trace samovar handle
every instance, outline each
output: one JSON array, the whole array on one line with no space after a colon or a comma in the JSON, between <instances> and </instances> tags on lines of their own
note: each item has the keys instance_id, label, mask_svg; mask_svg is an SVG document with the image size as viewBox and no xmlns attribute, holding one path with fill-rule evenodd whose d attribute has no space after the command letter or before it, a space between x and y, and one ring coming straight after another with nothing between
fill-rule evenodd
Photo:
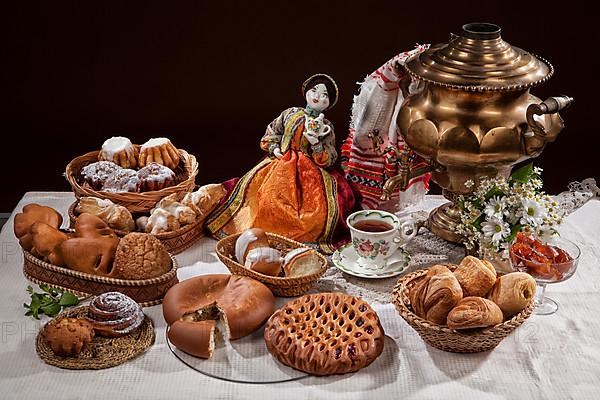
<instances>
[{"instance_id":1,"label":"samovar handle","mask_svg":"<svg viewBox=\"0 0 600 400\"><path fill-rule=\"evenodd\" d=\"M566 96L561 96L557 97L550 97L543 102L538 104L530 104L526 111L526 117L528 125L531 130L524 133L524 137L531 137L536 136L543 139L546 137L547 133L543 125L534 119L534 115L554 114L568 107L573 102L573 98Z\"/></svg>"}]
</instances>

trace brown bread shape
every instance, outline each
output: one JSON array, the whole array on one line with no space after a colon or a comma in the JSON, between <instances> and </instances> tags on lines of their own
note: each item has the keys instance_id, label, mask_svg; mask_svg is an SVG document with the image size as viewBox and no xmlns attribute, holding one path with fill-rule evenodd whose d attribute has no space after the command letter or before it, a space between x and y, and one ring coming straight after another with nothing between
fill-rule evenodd
<instances>
[{"instance_id":1,"label":"brown bread shape","mask_svg":"<svg viewBox=\"0 0 600 400\"><path fill-rule=\"evenodd\" d=\"M169 271L170 267L170 258L168 253L163 244L157 238L150 234L133 232L128 234L120 240L116 252L114 262L114 268L118 276L124 279L147 279L159 276Z\"/></svg>"},{"instance_id":2,"label":"brown bread shape","mask_svg":"<svg viewBox=\"0 0 600 400\"><path fill-rule=\"evenodd\" d=\"M42 334L45 344L51 348L56 355L69 357L76 356L81 353L85 345L91 342L94 337L94 331L92 325L88 322L82 319L72 318L63 318L56 322L50 322L44 329Z\"/></svg>"},{"instance_id":3,"label":"brown bread shape","mask_svg":"<svg viewBox=\"0 0 600 400\"><path fill-rule=\"evenodd\" d=\"M507 319L517 313L522 311L531 301L535 294L536 288L536 282L529 274L522 272L514 272L502 276L497 279L495 284L487 297L498 305Z\"/></svg>"},{"instance_id":4,"label":"brown bread shape","mask_svg":"<svg viewBox=\"0 0 600 400\"><path fill-rule=\"evenodd\" d=\"M471 296L463 298L449 313L447 319L447 324L450 329L463 329L482 328L499 324L503 322L503 314L500 308L492 301L484 298Z\"/></svg>"},{"instance_id":5,"label":"brown bread shape","mask_svg":"<svg viewBox=\"0 0 600 400\"><path fill-rule=\"evenodd\" d=\"M270 290L263 284L250 278L234 275L226 275L216 274L196 277L178 283L169 290L163 300L163 316L170 327L168 336L172 343L181 350L193 355L207 354L205 335L210 334L210 325L205 322L222 319L228 325L222 334L228 335L230 340L235 340L250 334L259 328L274 311L275 299ZM205 316L203 320L197 322L196 317L199 312L209 311L214 305L224 316ZM193 335L195 330L198 336Z\"/></svg>"},{"instance_id":6,"label":"brown bread shape","mask_svg":"<svg viewBox=\"0 0 600 400\"><path fill-rule=\"evenodd\" d=\"M264 337L267 347L273 356L284 364L313 375L327 375L354 372L369 365L382 353L384 344L384 332L376 312L362 299L339 293L321 293L303 296L288 303L272 315L265 327Z\"/></svg>"},{"instance_id":7,"label":"brown bread shape","mask_svg":"<svg viewBox=\"0 0 600 400\"><path fill-rule=\"evenodd\" d=\"M54 228L59 229L62 223L62 215L52 208L33 203L24 206L22 212L15 215L14 222L14 230L15 236L19 239L19 243L24 250L30 251L33 245L31 235L29 231L31 226L36 222L43 222Z\"/></svg>"},{"instance_id":8,"label":"brown bread shape","mask_svg":"<svg viewBox=\"0 0 600 400\"><path fill-rule=\"evenodd\" d=\"M463 259L454 273L462 287L464 296L476 296L483 297L491 290L496 280L497 275L494 266L489 262L485 260L481 260L472 256L468 256Z\"/></svg>"},{"instance_id":9,"label":"brown bread shape","mask_svg":"<svg viewBox=\"0 0 600 400\"><path fill-rule=\"evenodd\" d=\"M52 264L60 266L64 266L64 260L60 248L61 244L68 239L68 236L54 227L42 222L36 222L30 227L30 232L32 239L32 247L31 252L38 257L42 257L46 261Z\"/></svg>"},{"instance_id":10,"label":"brown bread shape","mask_svg":"<svg viewBox=\"0 0 600 400\"><path fill-rule=\"evenodd\" d=\"M93 214L83 213L77 219L75 225L75 237L67 240L61 244L61 253L64 259L66 266L74 270L95 275L113 277L117 277L113 267L113 263L119 240L114 233L103 220Z\"/></svg>"},{"instance_id":11,"label":"brown bread shape","mask_svg":"<svg viewBox=\"0 0 600 400\"><path fill-rule=\"evenodd\" d=\"M442 265L436 265L431 267L425 276L421 277L409 293L409 297L414 311L416 315L429 321L441 325L445 325L447 316L450 311L463 297L463 293L460 285L454 274L446 267Z\"/></svg>"}]
</instances>

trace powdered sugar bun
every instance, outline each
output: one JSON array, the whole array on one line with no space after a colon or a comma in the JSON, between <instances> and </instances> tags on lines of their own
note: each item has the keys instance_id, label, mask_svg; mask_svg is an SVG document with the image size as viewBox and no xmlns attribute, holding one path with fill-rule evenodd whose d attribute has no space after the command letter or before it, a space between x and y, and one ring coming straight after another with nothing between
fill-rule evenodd
<instances>
[{"instance_id":1,"label":"powdered sugar bun","mask_svg":"<svg viewBox=\"0 0 600 400\"><path fill-rule=\"evenodd\" d=\"M92 323L97 334L108 337L119 337L131 333L141 325L145 317L139 304L129 297L119 292L107 292L95 297L90 303L87 320Z\"/></svg>"}]
</instances>

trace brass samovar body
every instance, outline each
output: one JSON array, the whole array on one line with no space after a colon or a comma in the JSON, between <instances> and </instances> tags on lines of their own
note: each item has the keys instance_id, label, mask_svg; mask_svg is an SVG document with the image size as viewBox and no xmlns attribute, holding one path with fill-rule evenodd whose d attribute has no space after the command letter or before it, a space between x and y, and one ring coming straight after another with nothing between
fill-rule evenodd
<instances>
[{"instance_id":1,"label":"brass samovar body","mask_svg":"<svg viewBox=\"0 0 600 400\"><path fill-rule=\"evenodd\" d=\"M488 24L478 23L464 25L462 35L453 37L449 43L435 46L407 61L406 68L409 77L424 82L423 90L408 96L398 112L397 125L401 135L410 148L430 163L433 181L443 188L444 196L451 201L430 213L428 224L431 231L449 241L460 242L461 238L454 229L458 219L458 211L453 203L457 195L468 194L474 189L465 182L472 181L476 184L480 178L500 175L507 178L515 164L539 155L547 143L554 141L565 125L557 112L573 102L569 97L552 97L543 102L530 92L530 88L547 80L554 73L551 64L501 40L499 26ZM392 179L383 192L389 194L397 182L406 180Z\"/></svg>"}]
</instances>

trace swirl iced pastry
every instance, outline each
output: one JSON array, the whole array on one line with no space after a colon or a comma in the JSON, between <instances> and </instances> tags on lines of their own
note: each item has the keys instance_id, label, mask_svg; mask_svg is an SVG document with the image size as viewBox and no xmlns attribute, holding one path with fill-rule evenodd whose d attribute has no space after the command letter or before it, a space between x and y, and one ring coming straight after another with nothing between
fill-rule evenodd
<instances>
[{"instance_id":1,"label":"swirl iced pastry","mask_svg":"<svg viewBox=\"0 0 600 400\"><path fill-rule=\"evenodd\" d=\"M19 239L19 243L23 249L30 251L33 246L33 238L30 232L30 228L34 223L39 222L45 223L54 228L59 229L62 223L62 215L52 208L33 203L24 206L22 212L15 215L13 228L15 236Z\"/></svg>"},{"instance_id":2,"label":"swirl iced pastry","mask_svg":"<svg viewBox=\"0 0 600 400\"><path fill-rule=\"evenodd\" d=\"M536 290L536 283L534 278L529 274L522 272L514 272L502 276L498 278L488 295L488 298L498 305L506 318L510 317L515 314L522 311L531 302Z\"/></svg>"},{"instance_id":3,"label":"swirl iced pastry","mask_svg":"<svg viewBox=\"0 0 600 400\"><path fill-rule=\"evenodd\" d=\"M134 169L137 167L138 151L128 138L124 137L113 137L106 140L103 144L101 150L98 155L98 161L109 161L114 163L123 168Z\"/></svg>"},{"instance_id":4,"label":"swirl iced pastry","mask_svg":"<svg viewBox=\"0 0 600 400\"><path fill-rule=\"evenodd\" d=\"M180 161L180 156L178 151L168 138L154 138L149 140L140 147L139 166L144 167L154 162L167 167L172 170L176 169Z\"/></svg>"},{"instance_id":5,"label":"swirl iced pastry","mask_svg":"<svg viewBox=\"0 0 600 400\"><path fill-rule=\"evenodd\" d=\"M102 219L108 226L114 229L130 232L135 229L135 224L131 212L122 206L114 203L110 200L93 197L81 197L75 210L79 213L87 213L95 215Z\"/></svg>"},{"instance_id":6,"label":"swirl iced pastry","mask_svg":"<svg viewBox=\"0 0 600 400\"><path fill-rule=\"evenodd\" d=\"M321 293L302 296L289 302L271 316L265 325L264 338L268 349L274 357L284 364L313 375L327 375L354 372L369 365L382 353L384 345L384 331L376 312L362 299L339 293Z\"/></svg>"},{"instance_id":7,"label":"swirl iced pastry","mask_svg":"<svg viewBox=\"0 0 600 400\"><path fill-rule=\"evenodd\" d=\"M96 333L101 336L113 338L126 335L137 329L142 323L145 317L142 309L139 304L129 297L119 292L108 292L97 296L90 302L87 319L91 324Z\"/></svg>"},{"instance_id":8,"label":"swirl iced pastry","mask_svg":"<svg viewBox=\"0 0 600 400\"><path fill-rule=\"evenodd\" d=\"M454 272L455 275L463 290L464 296L477 296L481 297L486 295L490 291L496 280L496 272L494 266L488 261L479 259L472 256L466 256L460 263Z\"/></svg>"},{"instance_id":9,"label":"swirl iced pastry","mask_svg":"<svg viewBox=\"0 0 600 400\"><path fill-rule=\"evenodd\" d=\"M55 322L51 322L46 325L42 333L42 336L45 343L56 355L67 357L71 357L79 355L87 344L91 342L95 335L92 324L83 319L73 318L63 318Z\"/></svg>"},{"instance_id":10,"label":"swirl iced pastry","mask_svg":"<svg viewBox=\"0 0 600 400\"><path fill-rule=\"evenodd\" d=\"M150 217L142 223L139 218L137 222L139 227L141 225L147 233L157 234L176 230L183 226L194 223L197 218L196 213L190 208L177 201L177 194L172 194L159 201L151 212Z\"/></svg>"},{"instance_id":11,"label":"swirl iced pastry","mask_svg":"<svg viewBox=\"0 0 600 400\"><path fill-rule=\"evenodd\" d=\"M183 281L170 288L163 300L163 315L169 327L168 338L179 349L189 354L199 357L208 358L214 349L215 340L214 336L218 330L225 339L235 340L250 334L259 328L274 311L275 299L270 290L263 284L250 278L236 275L204 275Z\"/></svg>"},{"instance_id":12,"label":"swirl iced pastry","mask_svg":"<svg viewBox=\"0 0 600 400\"><path fill-rule=\"evenodd\" d=\"M204 220L218 205L225 196L227 192L222 184L209 184L201 187L196 191L187 193L181 201L182 204L191 208L200 219Z\"/></svg>"},{"instance_id":13,"label":"swirl iced pastry","mask_svg":"<svg viewBox=\"0 0 600 400\"><path fill-rule=\"evenodd\" d=\"M425 276L421 277L417 283L409 290L409 297L414 313L420 317L437 324L441 325L445 325L449 313L463 297L462 289L456 277L446 266L440 265L435 265L430 268Z\"/></svg>"},{"instance_id":14,"label":"swirl iced pastry","mask_svg":"<svg viewBox=\"0 0 600 400\"><path fill-rule=\"evenodd\" d=\"M493 301L479 297L472 296L461 299L458 303L450 312L447 316L447 324L450 329L465 329L482 328L499 324L503 322L503 314L500 308Z\"/></svg>"},{"instance_id":15,"label":"swirl iced pastry","mask_svg":"<svg viewBox=\"0 0 600 400\"><path fill-rule=\"evenodd\" d=\"M173 185L176 181L176 174L169 168L156 162L152 162L139 170L137 173L140 180L140 191L157 191Z\"/></svg>"},{"instance_id":16,"label":"swirl iced pastry","mask_svg":"<svg viewBox=\"0 0 600 400\"><path fill-rule=\"evenodd\" d=\"M132 232L128 234L120 240L116 250L114 261L114 268L116 276L125 279L150 279L161 275L169 271L171 267L169 254L162 243L155 237L149 234Z\"/></svg>"}]
</instances>

